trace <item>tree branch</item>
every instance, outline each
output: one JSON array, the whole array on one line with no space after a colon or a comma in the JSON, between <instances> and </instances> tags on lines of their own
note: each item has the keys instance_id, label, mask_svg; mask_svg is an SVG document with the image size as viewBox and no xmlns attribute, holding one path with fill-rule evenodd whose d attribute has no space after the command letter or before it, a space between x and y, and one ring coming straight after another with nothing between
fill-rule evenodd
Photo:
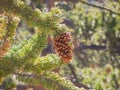
<instances>
[{"instance_id":1,"label":"tree branch","mask_svg":"<svg viewBox=\"0 0 120 90\"><path fill-rule=\"evenodd\" d=\"M47 34L48 32L49 34L50 30L58 30L59 28L58 29L58 24L61 19L61 14L60 10L56 9L53 9L49 12L45 12L47 13L42 12L38 9L33 10L30 6L25 5L24 2L23 2L19 0L0 0L0 10L3 10L10 13L15 13L13 14L19 17L24 21L25 21L29 26L34 27L40 28L38 29L45 32L45 30Z\"/></svg>"},{"instance_id":2,"label":"tree branch","mask_svg":"<svg viewBox=\"0 0 120 90\"><path fill-rule=\"evenodd\" d=\"M79 2L80 2L89 6L90 6L104 10L105 10L112 13L117 15L120 16L120 13L116 12L113 11L107 8L99 6L86 2L82 0L79 0Z\"/></svg>"},{"instance_id":3,"label":"tree branch","mask_svg":"<svg viewBox=\"0 0 120 90\"><path fill-rule=\"evenodd\" d=\"M80 45L79 47L75 48L74 47L74 51L78 51L79 53L79 51L88 49L93 50L99 51L102 50L107 50L106 46L98 45L93 45L95 44L91 45ZM120 54L120 49L118 48L114 48L116 49L111 49L111 51L117 54Z\"/></svg>"},{"instance_id":4,"label":"tree branch","mask_svg":"<svg viewBox=\"0 0 120 90\"><path fill-rule=\"evenodd\" d=\"M97 50L97 51L101 50L105 50L106 48L106 46L103 46L99 45L99 46L92 44L94 45L81 45L73 50L75 51L79 51L87 49L93 50Z\"/></svg>"},{"instance_id":5,"label":"tree branch","mask_svg":"<svg viewBox=\"0 0 120 90\"><path fill-rule=\"evenodd\" d=\"M50 73L47 73L43 75L28 74L14 73L14 74L20 78L17 78L22 80L22 81L30 84L31 82L31 84L34 83L41 83L42 85L43 86L47 88L45 89L54 90L81 90L80 88L77 87L72 83L68 80L65 79L61 77L56 73L52 72L48 72ZM87 89L81 89L84 90L85 90Z\"/></svg>"},{"instance_id":6,"label":"tree branch","mask_svg":"<svg viewBox=\"0 0 120 90\"><path fill-rule=\"evenodd\" d=\"M72 81L74 84L80 88L83 87L88 90L91 89L89 87L83 84L78 81L77 74L75 73L75 69L73 65L72 64L68 64L68 66L70 69L72 74L73 74L75 81Z\"/></svg>"}]
</instances>

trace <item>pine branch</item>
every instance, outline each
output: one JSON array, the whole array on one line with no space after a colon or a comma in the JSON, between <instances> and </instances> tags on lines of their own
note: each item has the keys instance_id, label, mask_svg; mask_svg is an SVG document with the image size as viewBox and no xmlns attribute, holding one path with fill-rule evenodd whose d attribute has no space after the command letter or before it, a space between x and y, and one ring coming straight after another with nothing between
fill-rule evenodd
<instances>
[{"instance_id":1,"label":"pine branch","mask_svg":"<svg viewBox=\"0 0 120 90\"><path fill-rule=\"evenodd\" d=\"M15 35L17 26L18 26L19 20L18 18L12 15L10 17L8 14L7 18L7 22L6 27L7 32L5 36L5 39L10 39L8 40L12 41L14 36Z\"/></svg>"},{"instance_id":2,"label":"pine branch","mask_svg":"<svg viewBox=\"0 0 120 90\"><path fill-rule=\"evenodd\" d=\"M66 80L58 75L57 73L51 72L50 73L46 73L45 76L46 77L50 79L55 82L56 82L64 88L65 89L60 89L63 90L80 90L80 88L79 88L74 85L68 80Z\"/></svg>"},{"instance_id":3,"label":"pine branch","mask_svg":"<svg viewBox=\"0 0 120 90\"><path fill-rule=\"evenodd\" d=\"M18 61L16 60L21 60L26 59L24 60L28 59L32 59L39 55L42 50L47 46L46 43L47 45L46 39L46 35L42 33L43 34L36 34L32 36L33 37L28 40L29 41L24 41L17 47L13 47L10 52L9 52L4 56L3 60L13 60Z\"/></svg>"},{"instance_id":4,"label":"pine branch","mask_svg":"<svg viewBox=\"0 0 120 90\"><path fill-rule=\"evenodd\" d=\"M0 15L0 23L1 21L2 25L0 25L0 34L2 35L0 39L0 40L2 43L0 46L0 61L1 61L4 55L9 51L11 46L11 42L15 34L16 29L18 22L18 21L15 16L14 18L6 16L3 14L4 15ZM3 32L5 33L2 33Z\"/></svg>"},{"instance_id":5,"label":"pine branch","mask_svg":"<svg viewBox=\"0 0 120 90\"><path fill-rule=\"evenodd\" d=\"M63 65L64 65L64 62L63 61L59 59L59 57L54 54L49 54L51 55L48 55L44 57L40 57L34 60L35 59L28 61L30 62L26 62L24 59L22 63L20 59L19 61L14 61L10 60L12 61L8 60L8 61L6 60L1 62L0 65L1 65L0 68L2 71L3 75L11 74L16 71L19 72L26 72L26 73L28 72L32 72L38 74L42 74L46 72L46 71L50 71L54 69ZM21 62L21 66L20 64ZM27 63L24 63L25 62Z\"/></svg>"},{"instance_id":6,"label":"pine branch","mask_svg":"<svg viewBox=\"0 0 120 90\"><path fill-rule=\"evenodd\" d=\"M44 57L39 57L36 59L32 61L34 62L30 62L28 63L23 67L23 71L26 72L32 72L38 74L42 74L46 72L46 71L50 71L54 69L63 65L64 65L64 62L61 60L60 60L58 56L54 54L50 54Z\"/></svg>"},{"instance_id":7,"label":"pine branch","mask_svg":"<svg viewBox=\"0 0 120 90\"><path fill-rule=\"evenodd\" d=\"M26 65L26 63L31 62L32 62L33 58L34 60L46 46L46 35L44 34L39 35L41 34L36 34L31 38L29 38L31 39L23 43L19 46L14 48L12 48L12 50L6 54L3 58L2 62L0 62L0 71L1 69L3 73L4 71L4 75L10 74L11 73L15 71L15 70L19 70L21 66L22 67L24 65Z\"/></svg>"},{"instance_id":8,"label":"pine branch","mask_svg":"<svg viewBox=\"0 0 120 90\"><path fill-rule=\"evenodd\" d=\"M40 11L37 9L33 10L30 6L25 5L24 2L23 2L19 0L0 0L0 9L4 10L10 13L13 13L18 16L23 20L29 25L33 27L38 27L39 29L40 30L41 30L48 33L51 31L49 30L56 30L58 29L57 24L59 23L61 16L61 14L59 10L57 9L50 10L52 11L50 12L44 13Z\"/></svg>"},{"instance_id":9,"label":"pine branch","mask_svg":"<svg viewBox=\"0 0 120 90\"><path fill-rule=\"evenodd\" d=\"M33 85L34 84L42 84L42 86L43 86L48 90L86 90L82 88L81 89L77 87L68 80L66 80L58 75L57 73L49 72L51 73L47 73L43 76L44 75L39 76L34 74L27 74L15 73L15 75L17 75L19 80Z\"/></svg>"}]
</instances>

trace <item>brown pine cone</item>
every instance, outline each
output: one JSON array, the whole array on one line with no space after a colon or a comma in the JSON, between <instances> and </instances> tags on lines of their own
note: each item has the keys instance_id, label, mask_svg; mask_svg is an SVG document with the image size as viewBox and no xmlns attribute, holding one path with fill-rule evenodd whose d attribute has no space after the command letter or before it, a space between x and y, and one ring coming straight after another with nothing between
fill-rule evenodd
<instances>
[{"instance_id":1,"label":"brown pine cone","mask_svg":"<svg viewBox=\"0 0 120 90\"><path fill-rule=\"evenodd\" d=\"M63 33L62 35L58 36L57 35L54 39L54 47L56 52L59 56L64 62L70 62L72 59L72 51L73 53L72 41L70 33ZM70 46L70 44L71 44L71 45Z\"/></svg>"}]
</instances>

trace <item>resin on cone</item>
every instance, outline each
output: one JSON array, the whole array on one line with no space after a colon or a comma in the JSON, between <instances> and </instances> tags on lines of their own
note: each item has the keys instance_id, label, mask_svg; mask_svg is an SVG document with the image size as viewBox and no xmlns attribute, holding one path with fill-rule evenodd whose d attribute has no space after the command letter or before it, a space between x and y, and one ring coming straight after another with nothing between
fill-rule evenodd
<instances>
[{"instance_id":1,"label":"resin on cone","mask_svg":"<svg viewBox=\"0 0 120 90\"><path fill-rule=\"evenodd\" d=\"M59 36L56 36L54 39L54 47L56 52L61 59L65 62L70 62L72 59L73 49L71 36L69 32L65 33L64 33Z\"/></svg>"}]
</instances>

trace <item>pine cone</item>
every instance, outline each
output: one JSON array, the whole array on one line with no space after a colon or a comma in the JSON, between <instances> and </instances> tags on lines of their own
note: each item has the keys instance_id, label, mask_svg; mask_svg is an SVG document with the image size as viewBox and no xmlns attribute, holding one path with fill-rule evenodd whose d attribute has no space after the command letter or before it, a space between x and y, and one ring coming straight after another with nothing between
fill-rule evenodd
<instances>
[{"instance_id":1,"label":"pine cone","mask_svg":"<svg viewBox=\"0 0 120 90\"><path fill-rule=\"evenodd\" d=\"M54 47L57 54L59 55L59 56L64 62L70 62L72 60L72 51L73 51L73 47L71 45L72 45L72 39L71 39L71 36L70 33L64 33L61 35L54 38ZM71 44L71 45L70 44Z\"/></svg>"}]
</instances>

